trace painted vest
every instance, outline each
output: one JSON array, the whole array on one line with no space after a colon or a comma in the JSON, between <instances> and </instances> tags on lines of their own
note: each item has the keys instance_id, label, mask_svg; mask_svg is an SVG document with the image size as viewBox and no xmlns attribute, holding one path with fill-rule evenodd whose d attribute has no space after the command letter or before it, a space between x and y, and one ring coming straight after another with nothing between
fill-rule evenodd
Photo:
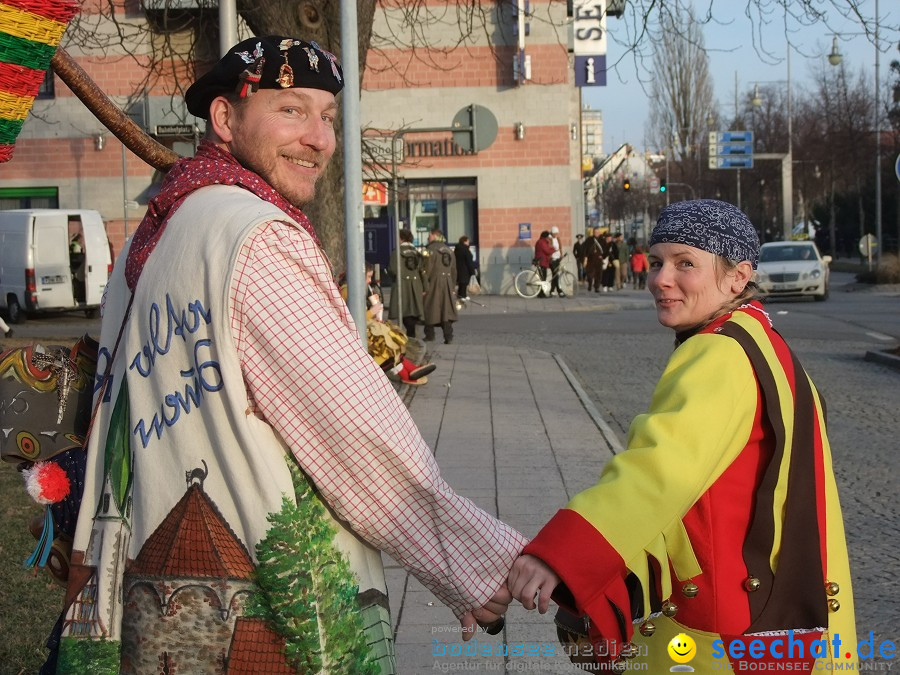
<instances>
[{"instance_id":1,"label":"painted vest","mask_svg":"<svg viewBox=\"0 0 900 675\"><path fill-rule=\"evenodd\" d=\"M58 673L137 673L160 672L202 673L254 672L394 672L390 620L380 554L335 520L271 427L251 413L230 322L229 285L240 246L258 225L274 219L295 224L281 210L238 187L212 186L196 191L176 210L140 278L88 448L88 476L74 545ZM104 373L130 299L124 275L125 250L108 286L97 371ZM335 312L347 315L335 289Z\"/></svg>"}]
</instances>

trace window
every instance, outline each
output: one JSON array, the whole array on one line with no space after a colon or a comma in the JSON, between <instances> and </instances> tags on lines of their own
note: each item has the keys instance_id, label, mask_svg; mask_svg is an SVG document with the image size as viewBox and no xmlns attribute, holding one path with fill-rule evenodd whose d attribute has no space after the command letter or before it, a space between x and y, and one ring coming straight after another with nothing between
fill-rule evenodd
<instances>
[{"instance_id":1,"label":"window","mask_svg":"<svg viewBox=\"0 0 900 675\"><path fill-rule=\"evenodd\" d=\"M0 210L31 208L59 208L58 187L14 187L12 188L0 188Z\"/></svg>"},{"instance_id":2,"label":"window","mask_svg":"<svg viewBox=\"0 0 900 675\"><path fill-rule=\"evenodd\" d=\"M52 70L47 71L36 96L37 99L55 99L55 84L54 75Z\"/></svg>"},{"instance_id":3,"label":"window","mask_svg":"<svg viewBox=\"0 0 900 675\"><path fill-rule=\"evenodd\" d=\"M401 212L401 218L407 214L409 226L416 238L415 245L424 246L427 242L427 234L433 227L439 227L444 233L451 245L458 241L460 236L465 235L469 237L472 246L477 246L478 240L477 215L477 184L474 178L453 178L451 179L434 179L412 180L408 182L408 202L400 205L406 207L405 214Z\"/></svg>"}]
</instances>

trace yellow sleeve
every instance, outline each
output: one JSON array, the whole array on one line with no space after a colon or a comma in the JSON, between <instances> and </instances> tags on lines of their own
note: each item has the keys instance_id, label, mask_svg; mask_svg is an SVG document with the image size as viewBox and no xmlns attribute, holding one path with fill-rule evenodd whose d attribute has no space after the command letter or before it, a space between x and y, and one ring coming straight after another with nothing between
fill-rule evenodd
<instances>
[{"instance_id":1,"label":"yellow sleeve","mask_svg":"<svg viewBox=\"0 0 900 675\"><path fill-rule=\"evenodd\" d=\"M649 412L635 418L629 431L626 451L616 456L606 465L597 484L575 496L568 506L588 521L620 555L628 568L640 576L647 566L647 554L654 555L666 570L665 555L670 558L679 578L685 579L700 572L682 524L682 518L739 454L749 438L758 403L756 380L750 363L740 345L730 338L713 334L700 334L689 339L674 352L654 392Z\"/></svg>"}]
</instances>

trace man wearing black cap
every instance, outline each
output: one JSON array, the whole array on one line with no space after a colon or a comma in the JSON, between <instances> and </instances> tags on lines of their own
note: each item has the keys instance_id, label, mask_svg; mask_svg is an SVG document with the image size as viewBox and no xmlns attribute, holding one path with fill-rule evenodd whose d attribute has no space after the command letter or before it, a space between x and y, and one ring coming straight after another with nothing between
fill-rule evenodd
<instances>
[{"instance_id":1,"label":"man wearing black cap","mask_svg":"<svg viewBox=\"0 0 900 675\"><path fill-rule=\"evenodd\" d=\"M386 673L394 671L391 625L378 547L390 553L451 608L466 628L498 619L511 599L503 581L526 539L450 490L401 400L363 347L311 224L302 211L335 149L334 122L343 75L335 57L315 43L287 37L263 37L241 41L186 91L188 110L209 122L196 156L175 164L115 269L107 289L98 373L109 372L89 441L84 500L75 537L59 672L88 672L87 663L112 665L110 672L207 672L216 665L252 663L268 672L332 670L369 673L371 659ZM260 660L272 647L285 664Z\"/></svg>"}]
</instances>

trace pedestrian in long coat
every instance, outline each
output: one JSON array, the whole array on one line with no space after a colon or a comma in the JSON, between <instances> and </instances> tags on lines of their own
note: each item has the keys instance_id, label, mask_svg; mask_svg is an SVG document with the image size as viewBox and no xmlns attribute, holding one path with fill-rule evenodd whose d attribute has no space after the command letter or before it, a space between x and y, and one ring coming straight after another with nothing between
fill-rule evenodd
<instances>
[{"instance_id":1,"label":"pedestrian in long coat","mask_svg":"<svg viewBox=\"0 0 900 675\"><path fill-rule=\"evenodd\" d=\"M476 272L475 264L473 255L469 246L469 238L463 234L455 247L454 252L456 262L457 282L457 291L458 297L463 298L468 297L467 285Z\"/></svg>"},{"instance_id":2,"label":"pedestrian in long coat","mask_svg":"<svg viewBox=\"0 0 900 675\"><path fill-rule=\"evenodd\" d=\"M433 340L435 336L434 326L441 325L445 344L452 343L453 330L452 323L458 319L455 296L457 280L457 273L453 250L446 243L440 229L434 229L429 235L429 242L425 250L426 295L425 300L425 341Z\"/></svg>"},{"instance_id":3,"label":"pedestrian in long coat","mask_svg":"<svg viewBox=\"0 0 900 675\"><path fill-rule=\"evenodd\" d=\"M402 274L398 276L396 268L397 260L396 250L390 254L389 271L394 282L394 288L391 293L388 316L392 319L399 320L396 289L399 285L403 312L402 322L408 337L415 337L416 325L425 321L424 304L425 282L424 272L425 268L425 260L423 254L418 251L413 244L413 236L411 231L407 229L401 229L399 234L400 240L400 265Z\"/></svg>"},{"instance_id":4,"label":"pedestrian in long coat","mask_svg":"<svg viewBox=\"0 0 900 675\"><path fill-rule=\"evenodd\" d=\"M585 266L589 292L592 288L599 293L602 285L603 262L606 254L603 244L603 237L600 228L595 228L593 232L593 236L589 237L585 242L583 250L585 257Z\"/></svg>"}]
</instances>

